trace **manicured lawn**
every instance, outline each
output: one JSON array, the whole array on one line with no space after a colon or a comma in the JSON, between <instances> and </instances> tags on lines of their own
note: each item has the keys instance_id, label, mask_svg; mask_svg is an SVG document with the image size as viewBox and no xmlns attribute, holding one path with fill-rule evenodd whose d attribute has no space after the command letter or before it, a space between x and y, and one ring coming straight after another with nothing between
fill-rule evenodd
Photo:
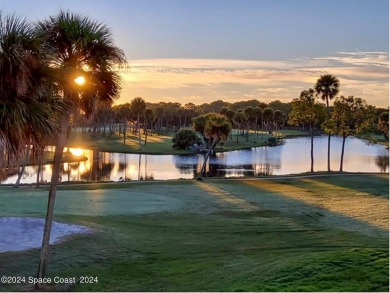
<instances>
[{"instance_id":1,"label":"manicured lawn","mask_svg":"<svg viewBox=\"0 0 390 293\"><path fill-rule=\"evenodd\" d=\"M56 205L56 221L86 225L95 229L95 234L76 236L52 247L49 259L48 276L78 277L90 275L98 277L98 284L79 284L69 289L79 291L385 291L389 290L388 219L388 198L389 184L387 175L339 175L321 177L278 179L260 179L185 181L139 182L64 186L59 190ZM0 187L0 216L23 216L44 217L47 189ZM33 249L25 252L0 253L0 275L35 276L39 250ZM31 290L31 287L20 285L3 285L0 290L5 291Z\"/></svg>"}]
</instances>

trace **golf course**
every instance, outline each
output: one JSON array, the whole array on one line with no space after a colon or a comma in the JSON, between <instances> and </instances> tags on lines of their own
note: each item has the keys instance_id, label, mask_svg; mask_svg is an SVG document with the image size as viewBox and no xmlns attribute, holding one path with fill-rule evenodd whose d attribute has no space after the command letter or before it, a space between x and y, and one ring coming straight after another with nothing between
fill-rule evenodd
<instances>
[{"instance_id":1,"label":"golf course","mask_svg":"<svg viewBox=\"0 0 390 293\"><path fill-rule=\"evenodd\" d=\"M67 237L50 248L47 277L76 278L75 284L53 284L47 289L65 291L220 291L388 291L389 278L388 253L388 229L389 217L388 194L388 174L335 174L325 175L278 177L266 179L221 179L110 183L97 183L59 186L55 209L55 221L89 227L91 232ZM19 217L45 217L47 194L46 187L39 188L23 187L18 189L2 186L0 190L0 216ZM0 274L8 276L36 276L39 248L24 251L0 253ZM1 284L0 291L30 291L34 286L26 284ZM94 282L87 284L79 282L84 276L94 276Z\"/></svg>"}]
</instances>

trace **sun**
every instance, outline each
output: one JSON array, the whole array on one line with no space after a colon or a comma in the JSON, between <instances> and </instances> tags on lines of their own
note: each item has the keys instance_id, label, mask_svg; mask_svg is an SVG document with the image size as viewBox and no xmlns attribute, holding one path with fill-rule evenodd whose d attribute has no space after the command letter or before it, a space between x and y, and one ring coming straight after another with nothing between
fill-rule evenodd
<instances>
[{"instance_id":1,"label":"sun","mask_svg":"<svg viewBox=\"0 0 390 293\"><path fill-rule=\"evenodd\" d=\"M86 80L85 80L84 76L80 76L74 79L74 80L78 85L82 85L84 84Z\"/></svg>"},{"instance_id":2,"label":"sun","mask_svg":"<svg viewBox=\"0 0 390 293\"><path fill-rule=\"evenodd\" d=\"M84 150L80 148L70 148L69 151L75 156L82 156L84 152Z\"/></svg>"}]
</instances>

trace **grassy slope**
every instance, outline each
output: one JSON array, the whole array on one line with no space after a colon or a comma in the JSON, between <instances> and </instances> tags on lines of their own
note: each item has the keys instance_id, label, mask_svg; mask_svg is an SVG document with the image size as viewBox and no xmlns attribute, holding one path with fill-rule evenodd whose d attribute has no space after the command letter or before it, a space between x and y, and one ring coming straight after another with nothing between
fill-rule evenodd
<instances>
[{"instance_id":1,"label":"grassy slope","mask_svg":"<svg viewBox=\"0 0 390 293\"><path fill-rule=\"evenodd\" d=\"M306 291L388 291L388 231L384 228L388 223L388 177L383 175L349 176L272 180L236 180L180 181L140 183L106 184L109 189L87 190L67 187L59 193L56 209L57 220L82 224L97 228L98 232L87 236L78 236L61 244L52 247L49 263L49 276L74 276L93 275L98 277L99 284L79 285L71 289L82 291ZM25 188L17 190L10 188L0 187L0 215L44 216L46 191ZM35 275L39 251L35 249L25 252L0 254L0 275ZM134 210L152 206L165 209L159 213L134 214ZM2 286L0 290L22 290L17 286Z\"/></svg>"}]
</instances>

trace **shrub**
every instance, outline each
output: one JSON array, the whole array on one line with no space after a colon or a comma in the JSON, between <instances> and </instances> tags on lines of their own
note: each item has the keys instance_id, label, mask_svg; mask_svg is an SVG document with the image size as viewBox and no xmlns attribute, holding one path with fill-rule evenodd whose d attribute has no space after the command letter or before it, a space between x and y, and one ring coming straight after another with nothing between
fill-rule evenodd
<instances>
[{"instance_id":1,"label":"shrub","mask_svg":"<svg viewBox=\"0 0 390 293\"><path fill-rule=\"evenodd\" d=\"M194 145L198 140L198 136L197 136L196 132L190 129L180 129L175 135L173 139L174 143L172 147L174 148L181 149L185 149L189 147Z\"/></svg>"}]
</instances>

